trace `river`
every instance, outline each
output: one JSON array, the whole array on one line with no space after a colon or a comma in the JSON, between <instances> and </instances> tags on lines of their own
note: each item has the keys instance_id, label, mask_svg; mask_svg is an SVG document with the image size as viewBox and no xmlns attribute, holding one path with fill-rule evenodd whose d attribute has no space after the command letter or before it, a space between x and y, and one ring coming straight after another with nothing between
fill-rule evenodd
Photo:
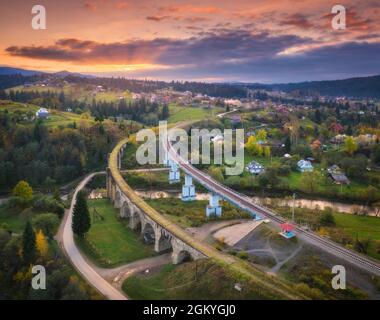
<instances>
[{"instance_id":1,"label":"river","mask_svg":"<svg viewBox=\"0 0 380 320\"><path fill-rule=\"evenodd\" d=\"M322 210L329 207L338 212L350 214L365 214L369 216L374 216L380 218L380 210L370 206L354 204L350 204L332 201L324 200L314 200L299 198L295 199L295 207L302 208L313 209L317 209ZM281 198L257 197L250 197L255 203L263 205L267 205L274 204L278 206L291 207L293 204L293 199L289 198ZM181 194L176 191L171 192L167 191L136 191L137 194L144 198L157 199L162 198L175 197L180 198ZM208 200L208 193L196 193L196 200Z\"/></svg>"}]
</instances>

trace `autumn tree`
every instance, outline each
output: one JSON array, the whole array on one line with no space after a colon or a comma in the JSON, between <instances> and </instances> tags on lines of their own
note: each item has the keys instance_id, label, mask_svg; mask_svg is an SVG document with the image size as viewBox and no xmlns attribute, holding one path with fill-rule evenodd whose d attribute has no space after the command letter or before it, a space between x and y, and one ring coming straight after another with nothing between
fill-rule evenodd
<instances>
[{"instance_id":1,"label":"autumn tree","mask_svg":"<svg viewBox=\"0 0 380 320\"><path fill-rule=\"evenodd\" d=\"M77 196L77 198L73 211L72 229L75 234L81 237L83 237L85 233L87 233L90 228L91 224L89 211L87 201L83 192L79 192Z\"/></svg>"},{"instance_id":2,"label":"autumn tree","mask_svg":"<svg viewBox=\"0 0 380 320\"><path fill-rule=\"evenodd\" d=\"M42 230L39 230L36 235L36 248L38 253L40 257L45 257L47 256L49 247L48 242Z\"/></svg>"},{"instance_id":3,"label":"autumn tree","mask_svg":"<svg viewBox=\"0 0 380 320\"><path fill-rule=\"evenodd\" d=\"M210 176L217 180L217 181L222 182L224 181L224 177L223 174L222 169L218 167L210 167L208 170Z\"/></svg>"},{"instance_id":4,"label":"autumn tree","mask_svg":"<svg viewBox=\"0 0 380 320\"><path fill-rule=\"evenodd\" d=\"M15 186L12 192L12 194L13 196L18 198L23 202L27 202L31 200L33 196L33 190L28 183L28 182L22 180Z\"/></svg>"},{"instance_id":5,"label":"autumn tree","mask_svg":"<svg viewBox=\"0 0 380 320\"><path fill-rule=\"evenodd\" d=\"M358 146L356 142L352 136L348 136L345 138L344 147L344 151L348 153L349 155L353 155L353 154L358 148Z\"/></svg>"},{"instance_id":6,"label":"autumn tree","mask_svg":"<svg viewBox=\"0 0 380 320\"><path fill-rule=\"evenodd\" d=\"M262 142L266 142L267 138L267 133L265 129L260 129L257 134L257 140Z\"/></svg>"},{"instance_id":7,"label":"autumn tree","mask_svg":"<svg viewBox=\"0 0 380 320\"><path fill-rule=\"evenodd\" d=\"M36 236L31 224L29 220L28 220L25 227L23 234L22 243L22 254L25 264L29 264L33 262L36 256Z\"/></svg>"},{"instance_id":8,"label":"autumn tree","mask_svg":"<svg viewBox=\"0 0 380 320\"><path fill-rule=\"evenodd\" d=\"M263 154L263 148L258 142L256 137L252 135L252 136L249 137L247 142L245 145L245 147L247 150L251 155L255 155L262 156Z\"/></svg>"}]
</instances>

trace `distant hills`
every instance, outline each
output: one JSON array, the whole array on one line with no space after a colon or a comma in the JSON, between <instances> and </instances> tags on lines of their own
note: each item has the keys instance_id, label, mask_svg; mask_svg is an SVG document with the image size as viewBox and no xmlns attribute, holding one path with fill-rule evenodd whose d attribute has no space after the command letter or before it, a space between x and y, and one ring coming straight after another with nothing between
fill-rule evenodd
<instances>
[{"instance_id":1,"label":"distant hills","mask_svg":"<svg viewBox=\"0 0 380 320\"><path fill-rule=\"evenodd\" d=\"M359 98L373 98L380 99L380 75L364 77L358 77L340 80L316 81L293 83L266 84L254 83L218 83L212 84L208 83L188 82L185 83L177 82L166 83L168 87L171 86L178 90L192 90L206 94L230 97L244 97L246 94L246 89L265 90L273 91L274 90L283 91L289 93L293 93L297 96L305 97L309 96L319 96ZM35 77L49 77L53 76L65 78L78 78L91 79L106 79L98 77L66 71L62 71L54 73L48 73L4 66L0 68L0 76L9 77L17 76L26 77L24 82L31 81ZM166 86L164 81L156 81L154 84L160 88ZM7 87L8 79L0 80L1 88ZM128 80L135 83L144 80ZM22 83L22 79L17 79L18 82Z\"/></svg>"},{"instance_id":2,"label":"distant hills","mask_svg":"<svg viewBox=\"0 0 380 320\"><path fill-rule=\"evenodd\" d=\"M342 80L320 81L303 82L299 83L277 84L268 85L270 88L287 92L298 91L302 95L310 95L314 93L324 96L329 96L334 97L341 96L357 98L380 98L380 75L376 75L376 76L360 77L351 78Z\"/></svg>"},{"instance_id":3,"label":"distant hills","mask_svg":"<svg viewBox=\"0 0 380 320\"><path fill-rule=\"evenodd\" d=\"M0 75L14 75L31 76L41 74L43 74L43 72L35 71L31 70L27 70L18 68L6 67L0 67Z\"/></svg>"},{"instance_id":4,"label":"distant hills","mask_svg":"<svg viewBox=\"0 0 380 320\"><path fill-rule=\"evenodd\" d=\"M61 71L54 73L49 73L31 70L22 69L18 68L6 67L0 67L0 75L20 75L24 76L45 75L54 75L60 77L74 76L77 77L87 77L91 78L95 77L91 75L86 75L79 73L75 73L64 70L65 71Z\"/></svg>"}]
</instances>

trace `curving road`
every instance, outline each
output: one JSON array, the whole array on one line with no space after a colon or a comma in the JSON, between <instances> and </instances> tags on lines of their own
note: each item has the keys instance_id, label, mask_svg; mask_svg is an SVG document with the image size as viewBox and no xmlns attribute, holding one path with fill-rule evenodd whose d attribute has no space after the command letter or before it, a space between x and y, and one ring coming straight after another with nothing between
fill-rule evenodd
<instances>
[{"instance_id":1,"label":"curving road","mask_svg":"<svg viewBox=\"0 0 380 320\"><path fill-rule=\"evenodd\" d=\"M75 245L73 233L71 225L72 225L72 214L78 192L97 174L105 174L105 172L96 172L98 173L93 173L85 177L79 184L75 190L71 203L69 211L63 222L61 239L64 250L71 262L80 274L93 286L102 294L107 298L111 300L127 300L127 297L115 288L102 277L86 260Z\"/></svg>"},{"instance_id":2,"label":"curving road","mask_svg":"<svg viewBox=\"0 0 380 320\"><path fill-rule=\"evenodd\" d=\"M233 203L242 209L252 213L256 213L261 215L278 225L283 223L286 221L273 212L266 208L260 206L254 203L246 196L219 183L203 172L197 169L180 157L180 156L173 148L169 140L167 140L164 144L170 156L181 168L185 172L189 174L197 181L207 189L217 194L226 200ZM321 237L310 231L305 230L298 226L295 226L295 230L300 238L313 245L362 269L378 276L380 276L380 263L366 256L359 254L340 245L328 239Z\"/></svg>"}]
</instances>

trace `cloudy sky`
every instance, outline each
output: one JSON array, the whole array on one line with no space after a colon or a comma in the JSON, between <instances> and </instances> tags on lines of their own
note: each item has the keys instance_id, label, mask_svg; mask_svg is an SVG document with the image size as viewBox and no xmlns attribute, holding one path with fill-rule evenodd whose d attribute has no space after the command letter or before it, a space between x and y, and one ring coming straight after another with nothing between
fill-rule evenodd
<instances>
[{"instance_id":1,"label":"cloudy sky","mask_svg":"<svg viewBox=\"0 0 380 320\"><path fill-rule=\"evenodd\" d=\"M119 76L168 80L231 81L261 82L265 83L333 79L380 74L380 0L352 1L339 1L347 10L346 30L334 30L331 26L331 8L337 1L282 0L202 0L190 1L176 0L53 0L45 1L13 0L1 1L0 22L0 64L9 66L48 71L64 70L110 76ZM31 8L36 3L44 5L47 11L47 30L33 30L31 26Z\"/></svg>"}]
</instances>

